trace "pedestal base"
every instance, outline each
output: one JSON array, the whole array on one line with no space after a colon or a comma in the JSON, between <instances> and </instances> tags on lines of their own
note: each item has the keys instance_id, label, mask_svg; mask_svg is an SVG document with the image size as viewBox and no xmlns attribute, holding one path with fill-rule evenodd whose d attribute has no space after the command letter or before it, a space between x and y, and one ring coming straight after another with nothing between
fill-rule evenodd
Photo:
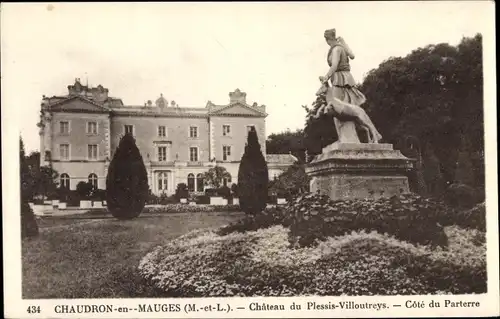
<instances>
[{"instance_id":1,"label":"pedestal base","mask_svg":"<svg viewBox=\"0 0 500 319\"><path fill-rule=\"evenodd\" d=\"M398 151L393 149L392 144L334 143L324 148L323 153L315 157L306 167L306 173L311 177L310 192L328 195L332 200L343 199L388 197L399 194L409 192L408 179L406 175L413 167L413 160L407 158Z\"/></svg>"}]
</instances>

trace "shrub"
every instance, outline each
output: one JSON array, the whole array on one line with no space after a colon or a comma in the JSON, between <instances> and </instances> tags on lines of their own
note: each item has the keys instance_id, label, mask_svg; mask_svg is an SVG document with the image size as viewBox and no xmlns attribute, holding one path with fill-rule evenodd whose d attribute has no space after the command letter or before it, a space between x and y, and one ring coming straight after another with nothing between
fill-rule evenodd
<instances>
[{"instance_id":1,"label":"shrub","mask_svg":"<svg viewBox=\"0 0 500 319\"><path fill-rule=\"evenodd\" d=\"M454 207L461 208L469 209L473 207L477 203L476 192L473 188L467 185L458 183L454 183L449 186L446 190L444 196L444 200L450 205Z\"/></svg>"},{"instance_id":2,"label":"shrub","mask_svg":"<svg viewBox=\"0 0 500 319\"><path fill-rule=\"evenodd\" d=\"M113 216L119 219L131 219L139 216L145 205L149 189L146 169L141 155L135 143L135 140L131 134L125 134L121 139L108 169L108 173L106 181L107 205Z\"/></svg>"},{"instance_id":3,"label":"shrub","mask_svg":"<svg viewBox=\"0 0 500 319\"><path fill-rule=\"evenodd\" d=\"M188 198L189 196L189 191L187 185L184 183L179 183L177 186L175 194L175 196L177 199Z\"/></svg>"},{"instance_id":4,"label":"shrub","mask_svg":"<svg viewBox=\"0 0 500 319\"><path fill-rule=\"evenodd\" d=\"M267 164L261 150L256 131L254 127L252 127L248 134L247 143L240 163L238 175L238 189L241 209L248 214L255 214L260 212L265 209L267 200L268 182L268 173Z\"/></svg>"},{"instance_id":5,"label":"shrub","mask_svg":"<svg viewBox=\"0 0 500 319\"><path fill-rule=\"evenodd\" d=\"M223 186L217 189L217 194L222 197L226 199L229 199L231 196L231 192L230 188L226 186Z\"/></svg>"},{"instance_id":6,"label":"shrub","mask_svg":"<svg viewBox=\"0 0 500 319\"><path fill-rule=\"evenodd\" d=\"M90 199L91 194L93 190L93 187L91 183L82 181L77 184L76 190L81 200L86 200Z\"/></svg>"},{"instance_id":7,"label":"shrub","mask_svg":"<svg viewBox=\"0 0 500 319\"><path fill-rule=\"evenodd\" d=\"M210 197L205 195L200 195L201 196L197 196L195 199L196 204L210 204Z\"/></svg>"},{"instance_id":8,"label":"shrub","mask_svg":"<svg viewBox=\"0 0 500 319\"><path fill-rule=\"evenodd\" d=\"M161 193L159 197L151 192L150 193L147 200L147 204L150 205L162 205L173 204L178 203L178 198L174 195L169 196L165 193Z\"/></svg>"},{"instance_id":9,"label":"shrub","mask_svg":"<svg viewBox=\"0 0 500 319\"><path fill-rule=\"evenodd\" d=\"M22 202L21 207L21 236L24 240L24 238L34 237L38 235L39 231L35 216L31 208L27 202Z\"/></svg>"},{"instance_id":10,"label":"shrub","mask_svg":"<svg viewBox=\"0 0 500 319\"><path fill-rule=\"evenodd\" d=\"M259 213L252 215L247 215L240 220L236 222L223 227L218 230L217 233L222 236L235 232L255 231L259 229L265 229L277 225L288 225L288 221L285 212L281 209L276 207L266 209Z\"/></svg>"},{"instance_id":11,"label":"shrub","mask_svg":"<svg viewBox=\"0 0 500 319\"><path fill-rule=\"evenodd\" d=\"M308 194L297 197L287 205L287 212L292 220L291 231L294 239L300 245L314 245L317 239L322 240L330 236L337 236L359 230L372 230L382 233L386 233L396 236L398 239L414 243L446 246L447 240L442 226L438 224L439 218L435 208L430 204L431 202L416 195L403 195L391 198L343 200L331 201L328 196Z\"/></svg>"},{"instance_id":12,"label":"shrub","mask_svg":"<svg viewBox=\"0 0 500 319\"><path fill-rule=\"evenodd\" d=\"M231 185L231 195L234 197L238 197L238 185L235 183Z\"/></svg>"},{"instance_id":13,"label":"shrub","mask_svg":"<svg viewBox=\"0 0 500 319\"><path fill-rule=\"evenodd\" d=\"M96 189L94 190L93 190L91 195L91 199L95 201L102 201L106 200L106 190L100 189Z\"/></svg>"},{"instance_id":14,"label":"shrub","mask_svg":"<svg viewBox=\"0 0 500 319\"><path fill-rule=\"evenodd\" d=\"M290 199L296 196L309 190L310 177L308 177L305 171L304 165L296 163L291 166L284 172L278 176L278 178L274 181L270 187L271 192L279 198L283 198Z\"/></svg>"}]
</instances>

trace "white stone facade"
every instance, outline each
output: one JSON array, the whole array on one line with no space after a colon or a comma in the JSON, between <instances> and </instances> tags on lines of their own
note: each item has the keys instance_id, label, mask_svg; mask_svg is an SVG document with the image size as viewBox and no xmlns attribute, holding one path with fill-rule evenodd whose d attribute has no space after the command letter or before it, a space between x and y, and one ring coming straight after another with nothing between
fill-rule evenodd
<instances>
[{"instance_id":1,"label":"white stone facade","mask_svg":"<svg viewBox=\"0 0 500 319\"><path fill-rule=\"evenodd\" d=\"M199 178L203 172L216 165L225 167L232 177L227 186L237 182L239 162L243 153L249 127L255 126L263 153L266 154L265 142L266 138L265 119L267 115L265 106L254 103L250 106L246 101L246 94L237 89L229 94L229 105L216 105L209 101L205 107L180 107L173 101L169 102L162 96L153 104L150 100L143 106L125 106L121 99L109 97L107 89L100 86L93 88L82 85L77 78L74 85L68 86L68 95L63 96L43 97L39 124L40 138L41 165L52 165L61 177L60 184L73 190L80 181L93 181L99 189L105 189L105 183L107 168L121 137L126 130L132 130L147 169L150 188L155 194L173 194L178 183L187 183L191 192L202 192L204 188ZM287 168L296 159L290 156L287 162L281 153L279 161L273 162L277 155L269 156L268 166L271 178Z\"/></svg>"}]
</instances>

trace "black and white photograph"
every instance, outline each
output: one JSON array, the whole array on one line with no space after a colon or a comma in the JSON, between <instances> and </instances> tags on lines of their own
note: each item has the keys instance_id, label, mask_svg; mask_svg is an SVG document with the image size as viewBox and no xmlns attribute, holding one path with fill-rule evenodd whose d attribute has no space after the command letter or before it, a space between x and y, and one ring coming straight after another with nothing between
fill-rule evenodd
<instances>
[{"instance_id":1,"label":"black and white photograph","mask_svg":"<svg viewBox=\"0 0 500 319\"><path fill-rule=\"evenodd\" d=\"M5 318L280 317L337 317L499 315L498 233L495 46L494 3L489 1L317 2L1 3L2 162Z\"/></svg>"}]
</instances>

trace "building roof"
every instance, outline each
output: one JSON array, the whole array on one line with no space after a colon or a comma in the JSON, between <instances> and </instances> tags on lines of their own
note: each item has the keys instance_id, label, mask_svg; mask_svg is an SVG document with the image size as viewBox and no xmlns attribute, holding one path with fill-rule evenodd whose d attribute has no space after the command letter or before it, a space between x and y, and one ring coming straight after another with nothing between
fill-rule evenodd
<instances>
[{"instance_id":1,"label":"building roof","mask_svg":"<svg viewBox=\"0 0 500 319\"><path fill-rule=\"evenodd\" d=\"M285 165L289 165L293 164L299 160L296 157L291 154L266 154L266 162L269 164Z\"/></svg>"}]
</instances>

